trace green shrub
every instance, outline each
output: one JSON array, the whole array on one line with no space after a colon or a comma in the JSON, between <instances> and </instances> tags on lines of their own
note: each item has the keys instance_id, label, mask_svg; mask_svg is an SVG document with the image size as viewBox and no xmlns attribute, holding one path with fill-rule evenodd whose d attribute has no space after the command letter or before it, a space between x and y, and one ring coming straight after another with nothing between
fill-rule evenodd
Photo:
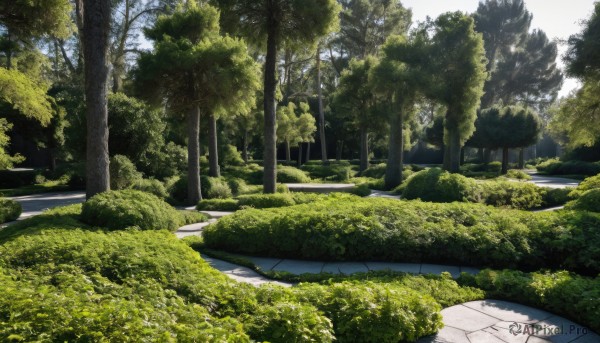
<instances>
[{"instance_id":1,"label":"green shrub","mask_svg":"<svg viewBox=\"0 0 600 343\"><path fill-rule=\"evenodd\" d=\"M346 181L350 178L352 173L351 168L349 164L337 164L333 163L326 165L318 164L316 163L312 164L308 164L303 165L301 169L307 172L311 178L316 179L321 179L327 181L333 181L342 182Z\"/></svg>"},{"instance_id":2,"label":"green shrub","mask_svg":"<svg viewBox=\"0 0 600 343\"><path fill-rule=\"evenodd\" d=\"M208 216L202 213L196 211L184 210L180 210L179 213L182 219L181 225L186 225L198 223L205 222L210 218Z\"/></svg>"},{"instance_id":3,"label":"green shrub","mask_svg":"<svg viewBox=\"0 0 600 343\"><path fill-rule=\"evenodd\" d=\"M147 193L134 190L124 190L122 191L113 191L97 194L83 204L81 217L84 222L90 225L108 228L114 230L120 230L128 227L135 226L139 227L144 230L159 230L164 229L174 231L185 223L180 213L165 202L154 195Z\"/></svg>"},{"instance_id":4,"label":"green shrub","mask_svg":"<svg viewBox=\"0 0 600 343\"><path fill-rule=\"evenodd\" d=\"M208 247L250 255L305 259L362 261L369 260L440 263L486 267L517 267L527 269L564 268L586 274L600 273L600 251L596 247L600 245L600 214L585 212L549 212L533 213L515 210L499 209L479 204L457 203L431 203L375 198L330 198L308 204L264 210L244 210L223 218L205 229L203 236Z\"/></svg>"},{"instance_id":5,"label":"green shrub","mask_svg":"<svg viewBox=\"0 0 600 343\"><path fill-rule=\"evenodd\" d=\"M197 210L202 211L235 211L239 209L239 203L237 199L202 199L196 207Z\"/></svg>"},{"instance_id":6,"label":"green shrub","mask_svg":"<svg viewBox=\"0 0 600 343\"><path fill-rule=\"evenodd\" d=\"M0 170L0 188L16 188L29 185L34 185L36 176L38 173L38 171L32 170Z\"/></svg>"},{"instance_id":7,"label":"green shrub","mask_svg":"<svg viewBox=\"0 0 600 343\"><path fill-rule=\"evenodd\" d=\"M486 204L498 207L504 207L518 209L530 209L540 207L543 203L543 195L544 191L542 188L530 183L495 180L496 181L483 181L477 184L480 193L478 197Z\"/></svg>"},{"instance_id":8,"label":"green shrub","mask_svg":"<svg viewBox=\"0 0 600 343\"><path fill-rule=\"evenodd\" d=\"M255 163L251 163L244 166L225 166L222 171L223 176L228 177L242 178L246 182L251 185L262 185L263 181L263 176L262 167Z\"/></svg>"},{"instance_id":9,"label":"green shrub","mask_svg":"<svg viewBox=\"0 0 600 343\"><path fill-rule=\"evenodd\" d=\"M220 165L227 166L244 166L244 161L240 153L234 145L228 144L226 145L219 145L219 161Z\"/></svg>"},{"instance_id":10,"label":"green shrub","mask_svg":"<svg viewBox=\"0 0 600 343\"><path fill-rule=\"evenodd\" d=\"M521 180L531 180L532 178L530 175L520 170L512 169L510 169L505 176L508 178L516 179Z\"/></svg>"},{"instance_id":11,"label":"green shrub","mask_svg":"<svg viewBox=\"0 0 600 343\"><path fill-rule=\"evenodd\" d=\"M328 196L324 194L314 193L295 192L291 192L290 195L294 201L295 204L304 204L326 199Z\"/></svg>"},{"instance_id":12,"label":"green shrub","mask_svg":"<svg viewBox=\"0 0 600 343\"><path fill-rule=\"evenodd\" d=\"M187 149L183 146L178 145L172 142L169 142L160 148L160 150L152 150L148 152L146 157L141 162L145 166L139 169L147 175L150 175L158 179L172 178L184 172L187 167Z\"/></svg>"},{"instance_id":13,"label":"green shrub","mask_svg":"<svg viewBox=\"0 0 600 343\"><path fill-rule=\"evenodd\" d=\"M536 307L570 318L596 331L600 331L600 323L598 319L600 315L600 277L592 278L581 277L564 271L527 273L507 270L503 271L484 270L475 276L462 273L459 283L480 288L486 291L488 298L503 299Z\"/></svg>"},{"instance_id":14,"label":"green shrub","mask_svg":"<svg viewBox=\"0 0 600 343\"><path fill-rule=\"evenodd\" d=\"M565 205L568 201L572 200L572 196L569 194L572 192L572 188L544 188L544 192L542 194L542 207L553 207Z\"/></svg>"},{"instance_id":15,"label":"green shrub","mask_svg":"<svg viewBox=\"0 0 600 343\"><path fill-rule=\"evenodd\" d=\"M284 184L278 183L276 186L276 192L279 193L288 193L290 192L288 186Z\"/></svg>"},{"instance_id":16,"label":"green shrub","mask_svg":"<svg viewBox=\"0 0 600 343\"><path fill-rule=\"evenodd\" d=\"M239 178L232 178L228 180L227 181L227 182L231 191L234 196L236 196L247 193L251 190L250 189L244 180Z\"/></svg>"},{"instance_id":17,"label":"green shrub","mask_svg":"<svg viewBox=\"0 0 600 343\"><path fill-rule=\"evenodd\" d=\"M244 206L256 208L258 209L276 207L282 207L291 206L296 204L293 197L290 193L276 193L274 194L261 194L243 195L238 197L238 203L240 207Z\"/></svg>"},{"instance_id":18,"label":"green shrub","mask_svg":"<svg viewBox=\"0 0 600 343\"><path fill-rule=\"evenodd\" d=\"M249 319L248 330L251 336L259 341L280 342L289 342L293 343L298 342L331 342L336 339L333 334L333 330L331 322L328 318L320 314L318 310L313 306L305 304L299 304L295 302L279 302L272 305L261 306Z\"/></svg>"},{"instance_id":19,"label":"green shrub","mask_svg":"<svg viewBox=\"0 0 600 343\"><path fill-rule=\"evenodd\" d=\"M351 191L350 193L351 193L358 196L363 197L367 196L371 194L371 189L369 188L369 184L367 184L363 183L363 184L356 185Z\"/></svg>"},{"instance_id":20,"label":"green shrub","mask_svg":"<svg viewBox=\"0 0 600 343\"><path fill-rule=\"evenodd\" d=\"M126 156L120 155L116 155L110 158L110 183L111 189L115 190L119 190L129 188L139 180L142 179L142 175L137 170L135 166Z\"/></svg>"},{"instance_id":21,"label":"green shrub","mask_svg":"<svg viewBox=\"0 0 600 343\"><path fill-rule=\"evenodd\" d=\"M577 197L581 195L587 191L594 189L600 189L600 174L597 174L599 175L589 177L583 180L570 194L570 196L575 197Z\"/></svg>"},{"instance_id":22,"label":"green shrub","mask_svg":"<svg viewBox=\"0 0 600 343\"><path fill-rule=\"evenodd\" d=\"M381 178L385 175L386 167L387 167L386 163L380 163L382 164L373 165L368 168L362 172L361 173L360 175L364 177L377 178L377 179Z\"/></svg>"},{"instance_id":23,"label":"green shrub","mask_svg":"<svg viewBox=\"0 0 600 343\"><path fill-rule=\"evenodd\" d=\"M433 168L416 173L408 179L403 187L402 197L406 199L420 199L424 201L442 202L465 201L474 200L473 196L476 192L477 185L474 180L465 177L459 174L451 174L438 168Z\"/></svg>"},{"instance_id":24,"label":"green shrub","mask_svg":"<svg viewBox=\"0 0 600 343\"><path fill-rule=\"evenodd\" d=\"M201 179L201 191L203 198L212 199L224 199L232 197L232 192L227 182L222 178L209 177L202 174Z\"/></svg>"},{"instance_id":25,"label":"green shrub","mask_svg":"<svg viewBox=\"0 0 600 343\"><path fill-rule=\"evenodd\" d=\"M442 308L431 297L422 295L415 291L404 287L392 287L371 282L357 283L344 282L334 284L328 287L318 285L304 284L300 286L300 290L302 299L311 303L331 319L337 342L399 342L414 341L420 337L433 334L443 326L441 316L438 311Z\"/></svg>"},{"instance_id":26,"label":"green shrub","mask_svg":"<svg viewBox=\"0 0 600 343\"><path fill-rule=\"evenodd\" d=\"M593 189L583 193L579 198L568 203L565 207L566 209L595 212L600 212L600 189Z\"/></svg>"},{"instance_id":27,"label":"green shrub","mask_svg":"<svg viewBox=\"0 0 600 343\"><path fill-rule=\"evenodd\" d=\"M172 201L176 203L184 203L187 199L187 195L188 179L187 174L182 174L184 175L176 176L170 179L166 186L167 190Z\"/></svg>"},{"instance_id":28,"label":"green shrub","mask_svg":"<svg viewBox=\"0 0 600 343\"><path fill-rule=\"evenodd\" d=\"M4 198L0 198L0 224L3 223L12 221L16 220L20 216L22 212L22 208L20 204L16 201L11 199Z\"/></svg>"},{"instance_id":29,"label":"green shrub","mask_svg":"<svg viewBox=\"0 0 600 343\"><path fill-rule=\"evenodd\" d=\"M550 175L582 175L591 176L595 175L600 174L600 162L569 161L562 162L557 159L550 159L546 161L541 163L536 166L537 170L545 174Z\"/></svg>"},{"instance_id":30,"label":"green shrub","mask_svg":"<svg viewBox=\"0 0 600 343\"><path fill-rule=\"evenodd\" d=\"M168 197L169 195L166 188L164 184L158 180L154 179L140 179L135 182L132 187L133 189L153 194L159 197L164 199Z\"/></svg>"},{"instance_id":31,"label":"green shrub","mask_svg":"<svg viewBox=\"0 0 600 343\"><path fill-rule=\"evenodd\" d=\"M288 166L277 166L277 181L283 183L308 183L312 181L309 176L303 171L294 167Z\"/></svg>"}]
</instances>

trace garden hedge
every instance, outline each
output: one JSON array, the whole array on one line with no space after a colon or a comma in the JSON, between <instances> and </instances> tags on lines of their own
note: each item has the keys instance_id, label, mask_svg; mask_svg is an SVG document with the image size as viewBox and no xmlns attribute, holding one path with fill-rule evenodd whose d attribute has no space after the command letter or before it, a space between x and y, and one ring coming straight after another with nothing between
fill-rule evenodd
<instances>
[{"instance_id":1,"label":"garden hedge","mask_svg":"<svg viewBox=\"0 0 600 343\"><path fill-rule=\"evenodd\" d=\"M502 268L508 267L535 270L542 268L561 268L593 275L600 272L600 214L574 211L532 213L523 211L496 208L479 204L461 203L432 203L375 198L357 198L341 199L331 198L309 204L263 210L247 209L223 218L206 228L203 234L207 247L245 254L275 257L323 260L423 262Z\"/></svg>"},{"instance_id":2,"label":"garden hedge","mask_svg":"<svg viewBox=\"0 0 600 343\"><path fill-rule=\"evenodd\" d=\"M13 221L17 219L22 213L22 208L20 204L16 201L11 199L5 198L0 198L0 224L3 223Z\"/></svg>"},{"instance_id":3,"label":"garden hedge","mask_svg":"<svg viewBox=\"0 0 600 343\"><path fill-rule=\"evenodd\" d=\"M121 191L111 191L98 194L93 197L84 203L82 207L81 219L86 223L93 226L104 227L115 230L120 230L129 227L136 226L144 230L159 230L164 229L173 231L190 222L190 218L194 218L201 222L204 217L198 214L193 217L183 215L164 201L152 194L134 190L123 190Z\"/></svg>"}]
</instances>

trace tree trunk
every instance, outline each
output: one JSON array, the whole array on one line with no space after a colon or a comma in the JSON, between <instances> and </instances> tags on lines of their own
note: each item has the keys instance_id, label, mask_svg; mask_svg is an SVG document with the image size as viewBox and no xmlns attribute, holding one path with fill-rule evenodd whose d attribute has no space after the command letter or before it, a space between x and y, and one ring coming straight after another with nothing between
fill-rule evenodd
<instances>
[{"instance_id":1,"label":"tree trunk","mask_svg":"<svg viewBox=\"0 0 600 343\"><path fill-rule=\"evenodd\" d=\"M291 162L291 150L289 141L286 140L285 142L286 156L286 162L289 163Z\"/></svg>"},{"instance_id":2,"label":"tree trunk","mask_svg":"<svg viewBox=\"0 0 600 343\"><path fill-rule=\"evenodd\" d=\"M365 170L369 167L369 158L368 135L368 131L366 127L365 126L361 126L360 131L360 172L364 171Z\"/></svg>"},{"instance_id":3,"label":"tree trunk","mask_svg":"<svg viewBox=\"0 0 600 343\"><path fill-rule=\"evenodd\" d=\"M297 166L300 167L302 166L302 161L303 145L301 142L298 146L298 151Z\"/></svg>"},{"instance_id":4,"label":"tree trunk","mask_svg":"<svg viewBox=\"0 0 600 343\"><path fill-rule=\"evenodd\" d=\"M343 151L344 141L339 141L336 147L336 161L338 161L339 162L342 158Z\"/></svg>"},{"instance_id":5,"label":"tree trunk","mask_svg":"<svg viewBox=\"0 0 600 343\"><path fill-rule=\"evenodd\" d=\"M520 148L519 150L519 154L518 167L520 169L524 169L524 164L525 166L524 159L524 148Z\"/></svg>"},{"instance_id":6,"label":"tree trunk","mask_svg":"<svg viewBox=\"0 0 600 343\"><path fill-rule=\"evenodd\" d=\"M399 113L394 113L390 125L390 129L387 164L385 176L385 188L388 190L395 188L402 183L403 161L403 115L404 115L402 110L396 112Z\"/></svg>"},{"instance_id":7,"label":"tree trunk","mask_svg":"<svg viewBox=\"0 0 600 343\"><path fill-rule=\"evenodd\" d=\"M86 107L87 136L86 159L86 199L90 198L96 194L110 190L108 139L109 135L108 127L107 92L107 84L109 71L107 57L109 42L111 7L109 0L84 0L83 50L85 62L85 85Z\"/></svg>"},{"instance_id":8,"label":"tree trunk","mask_svg":"<svg viewBox=\"0 0 600 343\"><path fill-rule=\"evenodd\" d=\"M466 149L464 146L461 148L460 157L460 165L464 165L465 161Z\"/></svg>"},{"instance_id":9,"label":"tree trunk","mask_svg":"<svg viewBox=\"0 0 600 343\"><path fill-rule=\"evenodd\" d=\"M501 174L507 174L508 168L509 150L509 149L505 147L502 151L502 165Z\"/></svg>"},{"instance_id":10,"label":"tree trunk","mask_svg":"<svg viewBox=\"0 0 600 343\"><path fill-rule=\"evenodd\" d=\"M443 147L444 154L443 157L443 169L447 171L450 171L451 167L451 162L450 164L451 158L451 153L450 144L444 144Z\"/></svg>"},{"instance_id":11,"label":"tree trunk","mask_svg":"<svg viewBox=\"0 0 600 343\"><path fill-rule=\"evenodd\" d=\"M242 154L244 162L247 164L248 162L248 152L249 138L248 136L249 134L247 130L244 131L243 142L243 150Z\"/></svg>"},{"instance_id":12,"label":"tree trunk","mask_svg":"<svg viewBox=\"0 0 600 343\"><path fill-rule=\"evenodd\" d=\"M187 199L188 205L196 205L202 198L200 180L200 168L199 164L200 152L199 136L200 116L200 109L196 104L190 111L187 118L188 122L188 181L188 195Z\"/></svg>"},{"instance_id":13,"label":"tree trunk","mask_svg":"<svg viewBox=\"0 0 600 343\"><path fill-rule=\"evenodd\" d=\"M276 77L277 49L277 35L279 26L276 20L271 18L268 26L267 49L264 78L264 151L263 162L264 166L263 189L264 193L276 193L277 162L276 147L276 86L277 82Z\"/></svg>"},{"instance_id":14,"label":"tree trunk","mask_svg":"<svg viewBox=\"0 0 600 343\"><path fill-rule=\"evenodd\" d=\"M309 141L307 144L306 154L305 163L309 162L310 160L311 143Z\"/></svg>"},{"instance_id":15,"label":"tree trunk","mask_svg":"<svg viewBox=\"0 0 600 343\"><path fill-rule=\"evenodd\" d=\"M217 121L215 116L212 113L209 117L209 176L214 177L220 177L220 172L218 152L218 144L217 125Z\"/></svg>"},{"instance_id":16,"label":"tree trunk","mask_svg":"<svg viewBox=\"0 0 600 343\"><path fill-rule=\"evenodd\" d=\"M452 131L451 135L450 148L451 160L450 168L450 172L455 173L460 172L460 161L461 149L460 136L457 129Z\"/></svg>"},{"instance_id":17,"label":"tree trunk","mask_svg":"<svg viewBox=\"0 0 600 343\"><path fill-rule=\"evenodd\" d=\"M326 147L325 126L323 100L322 90L321 83L321 65L320 50L320 46L318 46L316 56L317 82L318 107L319 113L319 129L320 137L321 153L321 157L323 164L327 164L328 160Z\"/></svg>"}]
</instances>

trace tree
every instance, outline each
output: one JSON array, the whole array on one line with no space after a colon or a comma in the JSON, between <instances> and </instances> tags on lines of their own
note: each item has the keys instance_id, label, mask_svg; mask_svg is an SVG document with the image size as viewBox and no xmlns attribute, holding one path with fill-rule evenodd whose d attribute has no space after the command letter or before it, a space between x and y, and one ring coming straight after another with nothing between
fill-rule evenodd
<instances>
[{"instance_id":1,"label":"tree","mask_svg":"<svg viewBox=\"0 0 600 343\"><path fill-rule=\"evenodd\" d=\"M12 124L8 123L8 121L4 118L0 118L0 170L8 169L13 167L15 163L16 164L24 161L24 157L18 154L11 156L7 151L8 146L10 142L9 136L6 133L12 128Z\"/></svg>"},{"instance_id":2,"label":"tree","mask_svg":"<svg viewBox=\"0 0 600 343\"><path fill-rule=\"evenodd\" d=\"M404 36L391 36L383 47L383 56L379 64L371 70L370 83L376 92L385 100L388 110L390 127L387 164L385 176L385 188L391 189L399 185L402 181L404 143L405 139L404 132L405 126L413 112L417 94L422 87L421 83L424 76L423 72L427 59L427 53L425 36L417 35L409 41Z\"/></svg>"},{"instance_id":3,"label":"tree","mask_svg":"<svg viewBox=\"0 0 600 343\"><path fill-rule=\"evenodd\" d=\"M187 113L188 155L188 203L193 204L201 200L200 185L199 152L199 125L201 111L209 115L219 115L227 112L234 108L242 112L250 109L254 101L254 92L258 84L258 68L247 53L247 49L244 43L238 39L219 36L219 16L216 9L208 5L198 6L192 4L187 7L181 7L171 15L159 18L153 28L146 30L147 36L155 41L154 52L141 55L137 73L138 83L147 91L145 95L159 102L167 98L169 111L176 116Z\"/></svg>"},{"instance_id":4,"label":"tree","mask_svg":"<svg viewBox=\"0 0 600 343\"><path fill-rule=\"evenodd\" d=\"M291 162L291 155L290 148L298 146L302 143L309 142L315 142L313 137L316 130L315 119L309 111L309 106L307 103L301 102L297 105L291 101L287 106L282 106L278 108L277 115L277 133L278 143L285 143L286 153L286 161Z\"/></svg>"},{"instance_id":5,"label":"tree","mask_svg":"<svg viewBox=\"0 0 600 343\"><path fill-rule=\"evenodd\" d=\"M108 53L111 13L110 0L84 0L83 34L85 89L87 130L86 177L86 198L88 199L96 194L110 190L108 139L107 85L109 73L108 61L107 57Z\"/></svg>"},{"instance_id":6,"label":"tree","mask_svg":"<svg viewBox=\"0 0 600 343\"><path fill-rule=\"evenodd\" d=\"M369 82L369 72L379 63L375 57L369 56L363 60L352 60L349 65L349 68L343 71L339 83L338 87L332 97L332 102L331 106L333 111L345 115L340 120L350 121L360 130L360 172L366 170L369 166L369 131L372 127L378 121L373 118L373 108L377 99Z\"/></svg>"},{"instance_id":7,"label":"tree","mask_svg":"<svg viewBox=\"0 0 600 343\"><path fill-rule=\"evenodd\" d=\"M276 192L276 102L275 98L277 81L276 76L277 55L282 43L288 41L314 42L317 38L330 32L336 26L339 7L335 0L310 0L302 1L280 0L212 0L221 9L223 26L228 31L243 35L253 42L261 44L266 40L266 53L264 71L264 150L263 158L264 163L264 193L272 193Z\"/></svg>"},{"instance_id":8,"label":"tree","mask_svg":"<svg viewBox=\"0 0 600 343\"><path fill-rule=\"evenodd\" d=\"M512 106L500 107L496 106L481 111L475 123L476 131L469 141L468 145L480 148L493 149L502 149L502 174L506 174L508 170L508 153L509 149L525 147L534 144L538 141L542 126L539 116L533 110L520 107Z\"/></svg>"},{"instance_id":9,"label":"tree","mask_svg":"<svg viewBox=\"0 0 600 343\"><path fill-rule=\"evenodd\" d=\"M487 62L481 34L475 32L473 19L459 12L441 14L435 21L430 56L435 56L430 63L432 79L428 92L430 96L446 106L446 112L444 124L444 141L445 145L444 162L444 168L452 172L459 172L461 149L464 143L473 133L477 110L479 106L485 80L487 76L485 68Z\"/></svg>"},{"instance_id":10,"label":"tree","mask_svg":"<svg viewBox=\"0 0 600 343\"><path fill-rule=\"evenodd\" d=\"M567 65L567 73L571 76L583 79L589 78L600 79L600 48L598 44L600 40L600 2L596 2L593 13L589 19L585 22L585 25L581 33L569 37L568 42L568 49L564 59Z\"/></svg>"}]
</instances>

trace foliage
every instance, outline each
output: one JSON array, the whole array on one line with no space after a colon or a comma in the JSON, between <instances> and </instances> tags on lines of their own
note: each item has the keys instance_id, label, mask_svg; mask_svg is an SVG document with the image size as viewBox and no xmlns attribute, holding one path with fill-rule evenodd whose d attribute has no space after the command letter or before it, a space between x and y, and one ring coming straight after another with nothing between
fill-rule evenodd
<instances>
[{"instance_id":1,"label":"foliage","mask_svg":"<svg viewBox=\"0 0 600 343\"><path fill-rule=\"evenodd\" d=\"M588 274L594 274L600 271L596 246L600 240L600 235L596 229L600 222L599 214L584 212L547 212L533 213L514 210L499 209L478 204L454 203L450 204L373 198L352 198L342 199L330 198L309 204L263 210L247 209L223 218L207 227L203 234L208 247L246 254L272 257L327 260L373 260L407 262L421 262L500 267L517 267L526 269L563 268Z\"/></svg>"},{"instance_id":2,"label":"foliage","mask_svg":"<svg viewBox=\"0 0 600 343\"><path fill-rule=\"evenodd\" d=\"M510 169L505 176L508 178L520 180L531 180L532 178L530 175L520 170L514 169Z\"/></svg>"},{"instance_id":3,"label":"foliage","mask_svg":"<svg viewBox=\"0 0 600 343\"><path fill-rule=\"evenodd\" d=\"M600 189L593 189L586 191L582 194L576 199L568 203L565 208L573 210L583 211L600 212Z\"/></svg>"},{"instance_id":4,"label":"foliage","mask_svg":"<svg viewBox=\"0 0 600 343\"><path fill-rule=\"evenodd\" d=\"M46 94L47 89L33 81L24 74L17 70L13 69L9 70L0 66L0 100L9 103L17 110L26 117L34 119L40 122L44 126L50 123L53 113L51 103L49 98Z\"/></svg>"},{"instance_id":5,"label":"foliage","mask_svg":"<svg viewBox=\"0 0 600 343\"><path fill-rule=\"evenodd\" d=\"M264 208L281 207L291 206L296 204L296 203L290 193L276 193L274 194L261 194L243 195L238 197L238 202L241 208L243 206L256 208L260 209Z\"/></svg>"},{"instance_id":6,"label":"foliage","mask_svg":"<svg viewBox=\"0 0 600 343\"><path fill-rule=\"evenodd\" d=\"M278 180L283 183L307 183L311 182L311 178L302 170L289 166L280 166L277 172L278 176Z\"/></svg>"},{"instance_id":7,"label":"foliage","mask_svg":"<svg viewBox=\"0 0 600 343\"><path fill-rule=\"evenodd\" d=\"M565 204L572 199L571 193L573 189L567 188L545 188L545 192L542 195L543 202L542 203L542 207L550 207L561 206Z\"/></svg>"},{"instance_id":8,"label":"foliage","mask_svg":"<svg viewBox=\"0 0 600 343\"><path fill-rule=\"evenodd\" d=\"M111 158L109 167L110 173L110 177L111 189L116 190L120 190L128 188L132 186L137 182L142 179L142 175L137 171L135 166L126 156L120 155L116 155Z\"/></svg>"},{"instance_id":9,"label":"foliage","mask_svg":"<svg viewBox=\"0 0 600 343\"><path fill-rule=\"evenodd\" d=\"M527 210L542 207L544 195L546 190L534 184L522 182L504 181L499 180L497 181L483 181L478 184L480 194L479 196L482 202L486 204L498 207L503 207Z\"/></svg>"},{"instance_id":10,"label":"foliage","mask_svg":"<svg viewBox=\"0 0 600 343\"><path fill-rule=\"evenodd\" d=\"M488 298L503 299L536 307L570 318L596 331L600 330L600 326L597 320L599 314L600 284L600 278L586 278L565 271L524 273L520 271L504 270L505 271L484 270L474 276L463 273L458 281L462 285L466 285L483 289L486 293Z\"/></svg>"},{"instance_id":11,"label":"foliage","mask_svg":"<svg viewBox=\"0 0 600 343\"><path fill-rule=\"evenodd\" d=\"M17 219L21 215L22 209L21 205L16 201L11 199L5 198L0 198L0 224L3 223L13 221Z\"/></svg>"},{"instance_id":12,"label":"foliage","mask_svg":"<svg viewBox=\"0 0 600 343\"><path fill-rule=\"evenodd\" d=\"M40 171L30 170L0 170L0 187L15 188L29 185L33 185L35 182L36 175L38 175Z\"/></svg>"},{"instance_id":13,"label":"foliage","mask_svg":"<svg viewBox=\"0 0 600 343\"><path fill-rule=\"evenodd\" d=\"M208 199L214 199L216 198L221 199L232 198L232 191L227 182L223 178L219 178L203 176L201 178L201 185L202 195Z\"/></svg>"},{"instance_id":14,"label":"foliage","mask_svg":"<svg viewBox=\"0 0 600 343\"><path fill-rule=\"evenodd\" d=\"M371 193L371 189L369 188L369 184L364 183L362 184L357 185L349 192L352 194L362 197L369 196Z\"/></svg>"},{"instance_id":15,"label":"foliage","mask_svg":"<svg viewBox=\"0 0 600 343\"><path fill-rule=\"evenodd\" d=\"M0 23L8 29L11 33L22 39L28 38L29 36L38 37L45 35L51 35L55 37L64 38L70 34L71 24L70 14L72 7L68 0L49 0L41 2L19 1L2 2L0 5L0 13L4 13L0 19Z\"/></svg>"},{"instance_id":16,"label":"foliage","mask_svg":"<svg viewBox=\"0 0 600 343\"><path fill-rule=\"evenodd\" d=\"M285 143L293 147L297 146L302 143L314 142L314 134L316 131L316 120L310 112L310 108L307 103L301 102L297 105L291 101L287 106L279 106L277 110L277 139L279 143Z\"/></svg>"},{"instance_id":17,"label":"foliage","mask_svg":"<svg viewBox=\"0 0 600 343\"><path fill-rule=\"evenodd\" d=\"M598 63L598 59L600 52L596 43L600 35L600 4L595 2L594 11L589 19L585 23L582 32L569 37L568 41L569 47L566 55L564 59L567 65L567 72L572 76L580 78L593 78L597 79L600 75L600 66Z\"/></svg>"},{"instance_id":18,"label":"foliage","mask_svg":"<svg viewBox=\"0 0 600 343\"><path fill-rule=\"evenodd\" d=\"M90 225L108 228L114 230L121 230L135 225L143 230L162 230L164 229L173 231L185 224L184 220L179 212L159 198L152 194L134 190L125 190L121 191L111 191L99 194L86 201L82 207L81 220Z\"/></svg>"},{"instance_id":19,"label":"foliage","mask_svg":"<svg viewBox=\"0 0 600 343\"><path fill-rule=\"evenodd\" d=\"M386 169L386 165L385 163L381 163L379 164L370 166L370 167L360 173L361 176L373 178L380 178L384 176L385 174Z\"/></svg>"},{"instance_id":20,"label":"foliage","mask_svg":"<svg viewBox=\"0 0 600 343\"><path fill-rule=\"evenodd\" d=\"M474 197L476 193L477 185L474 180L465 177L459 174L452 174L437 168L433 168L419 172L413 175L407 180L402 193L402 197L406 199L420 199L424 201L442 202L465 201L477 201Z\"/></svg>"},{"instance_id":21,"label":"foliage","mask_svg":"<svg viewBox=\"0 0 600 343\"><path fill-rule=\"evenodd\" d=\"M326 195L309 193L277 193L275 194L258 194L244 195L240 196L236 199L206 199L199 202L197 206L197 210L235 211L241 208L249 207L254 208L266 208L292 206L292 205L309 203L321 200L326 198Z\"/></svg>"},{"instance_id":22,"label":"foliage","mask_svg":"<svg viewBox=\"0 0 600 343\"><path fill-rule=\"evenodd\" d=\"M148 158L142 170L148 175L154 176L159 179L173 177L180 174L185 171L187 164L187 150L183 147L172 142L169 142L164 145L157 151L152 151L148 152Z\"/></svg>"},{"instance_id":23,"label":"foliage","mask_svg":"<svg viewBox=\"0 0 600 343\"><path fill-rule=\"evenodd\" d=\"M244 161L240 153L234 145L229 144L220 145L219 158L219 163L224 166L244 166Z\"/></svg>"},{"instance_id":24,"label":"foliage","mask_svg":"<svg viewBox=\"0 0 600 343\"><path fill-rule=\"evenodd\" d=\"M556 159L550 159L541 163L536 166L537 170L547 175L582 175L591 176L595 175L600 174L600 162L569 161L562 162Z\"/></svg>"},{"instance_id":25,"label":"foliage","mask_svg":"<svg viewBox=\"0 0 600 343\"><path fill-rule=\"evenodd\" d=\"M299 285L300 298L311 303L331 319L337 342L384 342L413 341L420 337L435 333L442 326L441 317L438 313L440 306L431 298L404 287L394 287L367 281L363 283L353 282L345 282L333 284L329 287L307 284Z\"/></svg>"},{"instance_id":26,"label":"foliage","mask_svg":"<svg viewBox=\"0 0 600 343\"><path fill-rule=\"evenodd\" d=\"M164 199L168 198L168 193L166 188L164 184L158 180L154 179L140 179L133 183L131 188L137 190L153 194L158 197Z\"/></svg>"},{"instance_id":27,"label":"foliage","mask_svg":"<svg viewBox=\"0 0 600 343\"><path fill-rule=\"evenodd\" d=\"M239 209L239 201L236 199L203 199L197 204L196 209L199 211L235 211Z\"/></svg>"},{"instance_id":28,"label":"foliage","mask_svg":"<svg viewBox=\"0 0 600 343\"><path fill-rule=\"evenodd\" d=\"M343 182L348 180L352 173L351 167L349 165L341 164L331 164L327 165L313 164L306 164L301 167L301 169L307 172L311 178L316 179L321 179L329 181L339 181Z\"/></svg>"},{"instance_id":29,"label":"foliage","mask_svg":"<svg viewBox=\"0 0 600 343\"><path fill-rule=\"evenodd\" d=\"M8 169L13 167L15 163L16 164L20 163L24 161L24 156L17 154L12 156L7 153L10 141L10 138L7 133L12 128L12 124L8 123L8 121L4 118L0 118L0 170Z\"/></svg>"},{"instance_id":30,"label":"foliage","mask_svg":"<svg viewBox=\"0 0 600 343\"><path fill-rule=\"evenodd\" d=\"M576 197L581 195L587 191L594 189L600 189L600 172L598 175L592 176L585 179L570 193L571 196Z\"/></svg>"}]
</instances>

